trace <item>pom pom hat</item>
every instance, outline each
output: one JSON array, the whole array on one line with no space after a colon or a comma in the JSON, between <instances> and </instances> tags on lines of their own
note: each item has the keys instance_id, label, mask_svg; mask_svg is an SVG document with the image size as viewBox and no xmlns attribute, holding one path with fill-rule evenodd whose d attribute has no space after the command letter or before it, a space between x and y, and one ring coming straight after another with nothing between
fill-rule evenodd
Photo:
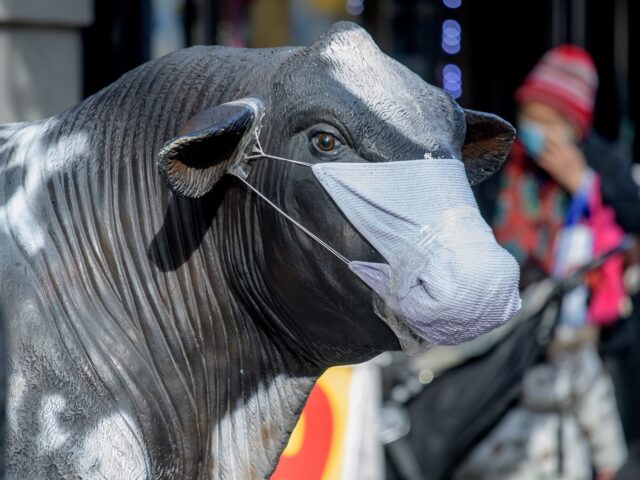
<instances>
[{"instance_id":1,"label":"pom pom hat","mask_svg":"<svg viewBox=\"0 0 640 480\"><path fill-rule=\"evenodd\" d=\"M516 92L514 97L518 103L537 102L545 104L556 110L573 125L577 128L581 139L586 136L591 126L598 83L598 74L592 58L584 49L574 45L563 45L548 51L539 61Z\"/></svg>"}]
</instances>

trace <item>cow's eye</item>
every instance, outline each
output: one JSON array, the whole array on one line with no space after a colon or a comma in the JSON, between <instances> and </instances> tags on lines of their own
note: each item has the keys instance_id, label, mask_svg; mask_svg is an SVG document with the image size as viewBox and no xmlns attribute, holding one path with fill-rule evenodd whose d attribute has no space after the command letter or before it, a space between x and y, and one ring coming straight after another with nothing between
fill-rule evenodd
<instances>
[{"instance_id":1,"label":"cow's eye","mask_svg":"<svg viewBox=\"0 0 640 480\"><path fill-rule=\"evenodd\" d=\"M319 151L324 152L329 152L333 151L340 145L340 141L333 135L328 133L317 133L313 138L313 144Z\"/></svg>"}]
</instances>

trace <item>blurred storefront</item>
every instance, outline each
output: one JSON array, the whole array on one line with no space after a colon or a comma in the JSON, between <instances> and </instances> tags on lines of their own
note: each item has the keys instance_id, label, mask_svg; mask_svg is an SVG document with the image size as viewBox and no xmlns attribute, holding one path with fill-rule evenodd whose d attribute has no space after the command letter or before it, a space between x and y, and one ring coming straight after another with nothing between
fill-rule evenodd
<instances>
[{"instance_id":1,"label":"blurred storefront","mask_svg":"<svg viewBox=\"0 0 640 480\"><path fill-rule=\"evenodd\" d=\"M91 24L93 19L93 0L61 0L54 3L49 0L0 0L0 56L4 64L0 71L0 123L23 120L33 120L49 116L74 104L81 100L83 79L81 58L82 44L81 29Z\"/></svg>"}]
</instances>

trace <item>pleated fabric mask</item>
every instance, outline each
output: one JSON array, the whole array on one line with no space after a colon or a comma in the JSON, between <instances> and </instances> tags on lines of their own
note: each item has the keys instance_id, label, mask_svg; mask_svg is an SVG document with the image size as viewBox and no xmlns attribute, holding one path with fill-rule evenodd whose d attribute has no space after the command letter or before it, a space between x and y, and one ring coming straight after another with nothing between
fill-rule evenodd
<instances>
[{"instance_id":1,"label":"pleated fabric mask","mask_svg":"<svg viewBox=\"0 0 640 480\"><path fill-rule=\"evenodd\" d=\"M384 301L387 316L395 315L423 339L431 343L445 345L456 344L472 339L505 323L520 309L519 285L519 267L514 258L496 242L490 228L481 217L466 176L463 163L456 159L427 159L381 163L322 163L311 166L314 175L351 223L385 259L386 263L351 261L348 267Z\"/></svg>"}]
</instances>

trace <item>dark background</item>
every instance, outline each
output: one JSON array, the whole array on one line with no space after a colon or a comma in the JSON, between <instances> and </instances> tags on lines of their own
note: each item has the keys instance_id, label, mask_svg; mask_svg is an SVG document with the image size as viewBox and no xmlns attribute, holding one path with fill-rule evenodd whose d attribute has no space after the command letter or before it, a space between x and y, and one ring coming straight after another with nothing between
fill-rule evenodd
<instances>
[{"instance_id":1,"label":"dark background","mask_svg":"<svg viewBox=\"0 0 640 480\"><path fill-rule=\"evenodd\" d=\"M570 42L584 46L594 57L600 76L595 122L596 131L610 139L619 139L633 147L634 158L640 158L640 143L635 141L634 126L640 113L640 100L629 87L638 83L638 65L631 61L638 52L638 35L631 26L640 20L638 3L627 0L549 0L521 1L503 0L463 1L459 8L450 9L441 0L366 0L361 15L335 14L319 11L313 21L328 23L340 19L349 19L364 25L384 51L406 64L428 81L437 85L441 83L441 66L451 61L462 67L463 89L460 103L466 107L492 112L514 121L512 93L542 54L554 45ZM84 64L85 96L93 93L115 80L123 73L151 58L151 45L153 0L96 0L94 25L84 32ZM258 1L242 0L219 2L208 0L184 0L178 13L183 26L184 45L225 43L219 32L232 26L237 44L252 46L272 46L254 41L259 37L263 43L269 22L260 23L251 12L258 9ZM285 17L284 22L290 26L290 32L282 32L282 24L273 24L274 44L284 38L287 44L305 43L295 38L296 22L310 22L309 18L296 19L293 6L304 0L272 1L271 16ZM440 47L441 24L447 17L457 20L462 28L462 48L458 54L448 56Z\"/></svg>"}]
</instances>

